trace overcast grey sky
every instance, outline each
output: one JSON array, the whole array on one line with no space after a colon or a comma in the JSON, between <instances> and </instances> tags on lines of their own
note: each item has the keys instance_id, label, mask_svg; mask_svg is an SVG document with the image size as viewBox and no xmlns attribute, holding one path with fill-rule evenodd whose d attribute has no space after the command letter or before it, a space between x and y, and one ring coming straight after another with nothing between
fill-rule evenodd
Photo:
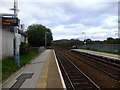
<instances>
[{"instance_id":1,"label":"overcast grey sky","mask_svg":"<svg viewBox=\"0 0 120 90\"><path fill-rule=\"evenodd\" d=\"M85 39L85 35L81 33L84 32L85 32L87 37L93 40L103 40L109 37L117 38L117 35L114 33L117 33L118 29L118 4L117 0L109 2L98 2L101 0L65 0L59 1L49 0L45 1L39 0L40 1L36 0L34 2L30 0L25 1L21 0L17 0L20 1L18 6L20 11L19 14L19 19L20 17L21 24L25 24L26 29L29 25L34 24L40 24L44 25L52 30L54 40L65 39L74 39L78 38L81 40ZM5 0L0 0L0 13L13 13L13 11L8 10L13 7L13 1L15 0L7 0L7 2L3 1Z\"/></svg>"}]
</instances>

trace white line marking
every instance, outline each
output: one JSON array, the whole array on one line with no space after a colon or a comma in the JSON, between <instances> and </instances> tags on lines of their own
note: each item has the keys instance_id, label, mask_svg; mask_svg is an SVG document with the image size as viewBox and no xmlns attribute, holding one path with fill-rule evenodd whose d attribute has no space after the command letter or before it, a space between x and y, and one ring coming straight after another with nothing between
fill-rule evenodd
<instances>
[{"instance_id":1,"label":"white line marking","mask_svg":"<svg viewBox=\"0 0 120 90\"><path fill-rule=\"evenodd\" d=\"M58 63L54 50L53 51L55 58L55 60L57 65L60 76L61 80L64 90L66 90L66 87L62 74Z\"/></svg>"}]
</instances>

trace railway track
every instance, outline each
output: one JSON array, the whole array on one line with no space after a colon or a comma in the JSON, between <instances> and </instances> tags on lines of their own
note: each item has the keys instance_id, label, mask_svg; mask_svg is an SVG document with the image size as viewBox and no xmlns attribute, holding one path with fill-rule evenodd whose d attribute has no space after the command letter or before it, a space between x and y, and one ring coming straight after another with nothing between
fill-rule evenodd
<instances>
[{"instance_id":1,"label":"railway track","mask_svg":"<svg viewBox=\"0 0 120 90\"><path fill-rule=\"evenodd\" d=\"M91 54L83 52L77 52L79 51L70 50L75 53L86 57L91 58L104 63L111 65L115 67L116 67L120 68L120 61L119 60L115 60L114 58L114 60L109 58L104 57Z\"/></svg>"},{"instance_id":2,"label":"railway track","mask_svg":"<svg viewBox=\"0 0 120 90\"><path fill-rule=\"evenodd\" d=\"M92 89L101 90L101 88L96 84L83 72L77 67L66 57L60 52L57 50L55 50L56 55L59 63L60 65L61 70L62 68L62 73L66 82L65 82L68 90L69 89L76 90L83 89Z\"/></svg>"},{"instance_id":3,"label":"railway track","mask_svg":"<svg viewBox=\"0 0 120 90\"><path fill-rule=\"evenodd\" d=\"M101 76L105 77L103 76L107 77L106 76L112 79L106 79L109 80L113 80L116 82L113 84L114 85L109 87L117 88L115 87L120 88L119 85L120 87L120 69L110 65L108 65L105 63L98 61L97 61L92 58L77 54L73 52L71 52L67 50L55 48L56 55L59 61L61 68L62 66L62 71L64 71L63 73L63 77L67 77L65 81L70 83L65 84L69 86L67 87L73 88L74 84L74 80L79 81L75 83L79 83L74 85L78 85L74 87L76 88L74 89L78 88L82 88L80 87L76 87L79 86L83 86L79 84L83 82L80 82L79 77L78 79L76 75L80 76L80 75L75 73L77 72L73 69L72 70L73 66L78 69L78 71L83 73L83 75L87 76L89 79L86 79L89 81L88 86L88 87L85 87L89 89L89 88L93 88L100 89L106 87L106 86L101 87L102 85L103 84L99 85L98 82L97 84L95 80L98 80L93 78L92 79L92 81L89 77L89 74L88 76L83 72L85 69L82 70L80 63L87 65L88 69L90 68L88 67L92 68L90 67L95 68L92 70L96 70L95 69L100 72L105 74ZM74 78L74 75L76 79L71 80L72 75ZM89 84L90 82L93 84ZM92 72L88 73L90 74ZM110 85L112 85L111 82ZM72 85L70 84L73 83ZM94 80L95 82L93 82ZM109 82L108 80L107 82ZM86 84L85 86L87 86ZM82 87L84 88L86 88L84 87ZM69 63L71 64L68 64Z\"/></svg>"},{"instance_id":4,"label":"railway track","mask_svg":"<svg viewBox=\"0 0 120 90\"><path fill-rule=\"evenodd\" d=\"M108 65L105 63L98 61L95 60L97 59L91 58L91 59L88 57L84 55L83 57L82 55L77 53L77 56L75 52L75 55L74 52L72 53L70 53L68 54L83 62L91 66L96 68L97 69L102 71L115 79L119 81L120 81L120 69L119 71L117 66L117 68L113 66ZM80 59L80 57L81 57L81 58Z\"/></svg>"}]
</instances>

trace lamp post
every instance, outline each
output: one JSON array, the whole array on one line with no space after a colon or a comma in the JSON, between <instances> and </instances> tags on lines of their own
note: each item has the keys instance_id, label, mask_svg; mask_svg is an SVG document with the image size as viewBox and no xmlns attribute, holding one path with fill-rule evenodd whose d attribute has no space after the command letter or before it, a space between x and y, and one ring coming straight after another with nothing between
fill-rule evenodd
<instances>
[{"instance_id":1,"label":"lamp post","mask_svg":"<svg viewBox=\"0 0 120 90\"><path fill-rule=\"evenodd\" d=\"M20 68L20 55L19 51L20 45L20 35L18 33L18 26L14 26L14 51L15 61L17 61L18 68L19 66ZM18 18L18 10L19 12L18 7L18 0L14 0L14 8L10 9L11 10L15 11L14 12L14 18Z\"/></svg>"},{"instance_id":2,"label":"lamp post","mask_svg":"<svg viewBox=\"0 0 120 90\"><path fill-rule=\"evenodd\" d=\"M86 38L86 33L84 32L81 33L85 35L85 40L84 42L85 46L85 50L86 48L86 43L87 45Z\"/></svg>"},{"instance_id":3,"label":"lamp post","mask_svg":"<svg viewBox=\"0 0 120 90\"><path fill-rule=\"evenodd\" d=\"M47 33L48 33L50 32L45 32L45 48L47 48Z\"/></svg>"}]
</instances>

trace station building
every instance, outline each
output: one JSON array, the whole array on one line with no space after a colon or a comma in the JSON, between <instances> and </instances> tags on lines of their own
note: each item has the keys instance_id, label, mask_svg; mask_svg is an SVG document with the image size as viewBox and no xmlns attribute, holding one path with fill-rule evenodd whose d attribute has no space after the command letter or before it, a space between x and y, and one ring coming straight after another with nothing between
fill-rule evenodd
<instances>
[{"instance_id":1,"label":"station building","mask_svg":"<svg viewBox=\"0 0 120 90\"><path fill-rule=\"evenodd\" d=\"M14 27L10 28L3 28L1 24L0 27L0 60L4 59L2 58L6 58L9 57L14 56ZM19 28L18 32L21 36L20 41L23 42L24 42L28 43L28 39L26 34L21 30Z\"/></svg>"}]
</instances>

